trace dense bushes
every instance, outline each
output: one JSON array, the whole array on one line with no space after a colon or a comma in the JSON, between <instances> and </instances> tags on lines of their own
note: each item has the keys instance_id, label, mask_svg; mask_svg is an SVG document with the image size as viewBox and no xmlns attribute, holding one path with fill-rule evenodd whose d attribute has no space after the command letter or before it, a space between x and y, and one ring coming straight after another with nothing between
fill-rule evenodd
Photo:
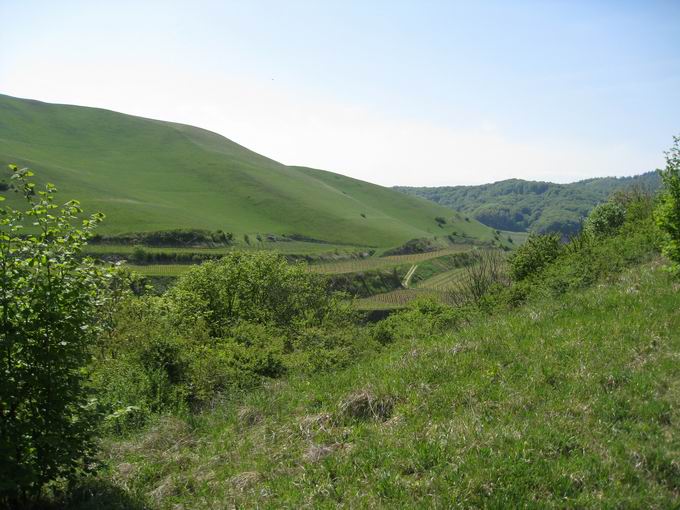
<instances>
[{"instance_id":1,"label":"dense bushes","mask_svg":"<svg viewBox=\"0 0 680 510\"><path fill-rule=\"evenodd\" d=\"M376 324L373 329L373 338L381 344L388 344L403 339L425 338L434 334L456 328L470 321L474 314L474 308L467 306L463 306L455 308L446 305L432 299L420 299L409 304L406 309L390 316Z\"/></svg>"},{"instance_id":2,"label":"dense bushes","mask_svg":"<svg viewBox=\"0 0 680 510\"><path fill-rule=\"evenodd\" d=\"M674 268L677 273L680 269L680 137L674 137L674 145L667 154L666 161L666 168L661 173L664 186L655 215L656 223L664 234L663 245L663 252L674 264Z\"/></svg>"},{"instance_id":3,"label":"dense bushes","mask_svg":"<svg viewBox=\"0 0 680 510\"><path fill-rule=\"evenodd\" d=\"M60 207L54 203L55 188L50 184L36 193L34 184L28 181L32 172L12 166L15 188L23 192L27 200L27 210L19 211L8 207L0 208L0 360L0 504L15 502L18 498L39 493L45 484L58 478L69 479L85 467L93 445L93 435L97 425L96 405L86 387L86 366L90 359L90 345L96 342L98 331L98 313L106 296L107 274L94 266L91 260L80 257L82 247L101 217L97 215L83 221L79 219L81 210L77 202L71 201Z\"/></svg>"},{"instance_id":4,"label":"dense bushes","mask_svg":"<svg viewBox=\"0 0 680 510\"><path fill-rule=\"evenodd\" d=\"M277 377L287 372L304 372L329 369L347 364L377 345L356 323L348 305L329 292L324 278L286 261L285 257L272 252L234 252L221 260L207 262L190 270L163 296L128 296L119 306L111 333L101 344L94 371L94 383L109 414L108 425L118 430L137 425L152 413L169 412L185 412L210 405L216 399L226 398L265 379Z\"/></svg>"},{"instance_id":5,"label":"dense bushes","mask_svg":"<svg viewBox=\"0 0 680 510\"><path fill-rule=\"evenodd\" d=\"M207 260L215 260L220 258L224 255L218 254L175 251L150 251L141 246L135 246L129 258L132 263L140 265L153 264L199 264ZM108 259L124 259L128 256L124 254L119 255L109 254Z\"/></svg>"},{"instance_id":6,"label":"dense bushes","mask_svg":"<svg viewBox=\"0 0 680 510\"><path fill-rule=\"evenodd\" d=\"M438 249L438 247L431 239L423 238L419 238L417 239L412 239L400 246L384 251L383 256L405 255L430 252Z\"/></svg>"},{"instance_id":7,"label":"dense bushes","mask_svg":"<svg viewBox=\"0 0 680 510\"><path fill-rule=\"evenodd\" d=\"M588 234L595 236L605 236L615 234L625 221L626 211L623 205L619 201L611 200L598 205L591 211L584 224L584 231Z\"/></svg>"},{"instance_id":8,"label":"dense bushes","mask_svg":"<svg viewBox=\"0 0 680 510\"><path fill-rule=\"evenodd\" d=\"M548 234L546 235L530 235L526 242L515 251L510 258L510 275L515 281L520 281L538 272L557 258L562 250L562 245L559 234Z\"/></svg>"},{"instance_id":9,"label":"dense bushes","mask_svg":"<svg viewBox=\"0 0 680 510\"><path fill-rule=\"evenodd\" d=\"M304 266L288 264L284 257L273 252L258 252L252 253L234 252L219 261L211 261L193 268L171 288L166 298L182 323L203 321L211 335L225 334L229 327L240 321L270 324L282 327L318 324L333 315L339 313L342 308L338 299L326 291L323 277L305 270Z\"/></svg>"},{"instance_id":10,"label":"dense bushes","mask_svg":"<svg viewBox=\"0 0 680 510\"><path fill-rule=\"evenodd\" d=\"M505 294L505 299L512 303L521 302L531 295L539 295L544 293L561 294L570 289L586 287L607 276L618 273L628 266L645 261L657 251L659 243L659 232L652 220L653 198L648 194L639 190L617 193L611 200L600 208L596 208L586 222L589 227L562 246L543 236L540 242L528 243L517 251L511 260L511 273L514 281Z\"/></svg>"},{"instance_id":11,"label":"dense bushes","mask_svg":"<svg viewBox=\"0 0 680 510\"><path fill-rule=\"evenodd\" d=\"M198 229L177 229L173 230L128 233L112 235L93 235L92 242L104 244L121 244L136 245L159 246L186 246L227 245L232 243L234 237L232 233L219 230L215 231L202 230Z\"/></svg>"}]
</instances>

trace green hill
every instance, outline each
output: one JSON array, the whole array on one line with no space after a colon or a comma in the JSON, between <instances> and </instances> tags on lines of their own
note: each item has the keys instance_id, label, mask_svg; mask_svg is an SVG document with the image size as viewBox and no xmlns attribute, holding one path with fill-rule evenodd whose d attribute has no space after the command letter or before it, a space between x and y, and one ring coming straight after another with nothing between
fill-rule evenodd
<instances>
[{"instance_id":1,"label":"green hill","mask_svg":"<svg viewBox=\"0 0 680 510\"><path fill-rule=\"evenodd\" d=\"M494 228L515 231L558 232L565 234L571 234L580 230L580 224L594 206L606 200L612 192L632 186L639 186L653 191L660 187L660 178L656 172L649 172L633 177L611 177L590 179L568 184L511 179L478 186L428 187L394 187L398 190L410 195L422 197L460 212L466 213L483 223Z\"/></svg>"},{"instance_id":2,"label":"green hill","mask_svg":"<svg viewBox=\"0 0 680 510\"><path fill-rule=\"evenodd\" d=\"M185 125L142 118L94 108L51 104L0 95L0 164L13 162L36 169L38 177L56 184L63 196L79 198L87 211L101 211L108 215L101 232L114 233L196 228L247 234L297 235L329 242L381 247L396 246L410 239L447 235L453 232L475 238L492 239L493 231L477 222L465 220L448 209L417 197L406 198L397 191L340 175L315 169L286 166L251 151L215 133ZM435 217L443 217L448 221L440 226Z\"/></svg>"}]
</instances>

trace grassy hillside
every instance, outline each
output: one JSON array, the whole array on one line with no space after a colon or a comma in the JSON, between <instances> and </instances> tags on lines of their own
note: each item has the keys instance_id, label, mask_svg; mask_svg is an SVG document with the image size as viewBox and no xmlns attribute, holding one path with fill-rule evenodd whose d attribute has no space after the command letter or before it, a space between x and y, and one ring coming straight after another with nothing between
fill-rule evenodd
<instances>
[{"instance_id":1,"label":"grassy hillside","mask_svg":"<svg viewBox=\"0 0 680 510\"><path fill-rule=\"evenodd\" d=\"M638 176L617 178L613 177L590 179L569 184L561 184L513 179L477 186L431 187L395 187L400 191L410 195L422 197L460 212L466 213L483 223L494 228L517 231L558 232L569 234L578 231L581 222L595 205L604 201L612 192L632 186L640 186L651 191L658 189L660 185L659 175L655 172L649 172Z\"/></svg>"},{"instance_id":2,"label":"grassy hillside","mask_svg":"<svg viewBox=\"0 0 680 510\"><path fill-rule=\"evenodd\" d=\"M678 503L680 438L677 426L680 391L677 358L680 353L680 295L659 266L651 265L623 273L613 283L527 306L491 319L485 318L457 332L429 335L416 325L386 352L339 372L274 381L265 388L234 399L210 413L190 419L164 418L142 435L108 443L104 451L109 470L93 493L129 506L212 508L227 503L239 507L420 507L576 507L674 508Z\"/></svg>"},{"instance_id":3,"label":"grassy hillside","mask_svg":"<svg viewBox=\"0 0 680 510\"><path fill-rule=\"evenodd\" d=\"M329 293L326 278L271 251L230 252L226 257L190 268L164 295L150 295L124 272L102 281L96 294L101 311L94 311L102 334L91 338L92 356L78 373L87 375L88 395L96 395L101 422L90 412L82 415L99 431L98 454L87 462L93 471L39 486L25 503L53 503L53 508L450 508L676 508L680 504L679 435L680 286L657 252L663 238L652 217L655 203L651 195L632 193L617 198L624 212L605 228L588 228L566 244L529 240L506 261L501 250L476 250L428 258L428 254L401 254L399 260L417 256L391 277L410 282L407 291L428 296L454 284L452 307L427 298L394 313L372 312L377 324L366 321L340 296ZM19 501L20 471L5 468L5 502ZM23 420L39 448L49 453L55 440L45 437L43 422ZM32 243L4 260L9 264L46 242L15 236L11 243ZM16 349L7 370L35 379L18 356L32 351ZM40 287L21 279L22 291L11 293L28 303ZM37 331L41 341L54 329L54 314L35 315L45 325ZM17 310L9 329L25 324L26 306ZM372 287L385 275L366 274L365 287ZM9 455L10 466L26 464L24 456ZM8 429L18 440L28 437L23 428ZM340 288L356 288L355 282L336 280ZM51 259L39 256L31 258L47 266ZM43 412L43 400L35 399L38 414ZM53 378L40 379L51 391ZM18 269L36 266L19 260ZM413 278L421 264L423 280ZM56 246L64 239L48 235ZM4 451L17 452L14 442Z\"/></svg>"},{"instance_id":4,"label":"grassy hillside","mask_svg":"<svg viewBox=\"0 0 680 510\"><path fill-rule=\"evenodd\" d=\"M244 234L296 234L329 242L381 247L396 246L410 239L457 233L477 238L492 239L492 231L479 223L456 217L450 210L417 197L407 198L393 190L320 170L286 166L253 152L215 133L189 126L141 118L94 108L50 104L0 95L0 164L13 162L33 168L41 180L49 180L59 187L64 197L78 197L88 211L103 211L108 217L101 230L105 233L199 228ZM434 217L444 217L448 221L440 227Z\"/></svg>"}]
</instances>

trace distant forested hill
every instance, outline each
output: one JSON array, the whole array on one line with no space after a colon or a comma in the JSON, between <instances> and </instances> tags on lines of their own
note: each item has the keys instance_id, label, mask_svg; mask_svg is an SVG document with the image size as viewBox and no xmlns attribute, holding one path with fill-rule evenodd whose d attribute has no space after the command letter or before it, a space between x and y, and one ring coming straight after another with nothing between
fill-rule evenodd
<instances>
[{"instance_id":1,"label":"distant forested hill","mask_svg":"<svg viewBox=\"0 0 680 510\"><path fill-rule=\"evenodd\" d=\"M420 196L460 212L466 213L483 223L497 229L518 231L555 232L569 234L579 230L581 221L595 205L605 200L612 192L634 186L640 186L646 189L655 190L660 186L660 178L657 172L648 172L634 177L611 177L590 179L568 184L561 184L513 179L477 186L429 187L394 187L399 191L412 195Z\"/></svg>"}]
</instances>

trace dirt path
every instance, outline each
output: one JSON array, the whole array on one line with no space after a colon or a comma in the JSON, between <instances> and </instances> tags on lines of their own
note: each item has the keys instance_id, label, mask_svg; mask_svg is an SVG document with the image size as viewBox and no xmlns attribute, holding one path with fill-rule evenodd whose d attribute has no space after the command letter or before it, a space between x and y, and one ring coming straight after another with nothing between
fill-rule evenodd
<instances>
[{"instance_id":1,"label":"dirt path","mask_svg":"<svg viewBox=\"0 0 680 510\"><path fill-rule=\"evenodd\" d=\"M402 280L402 285L404 288L408 288L410 281L418 266L417 264L414 264L409 270L404 278L403 282Z\"/></svg>"}]
</instances>

